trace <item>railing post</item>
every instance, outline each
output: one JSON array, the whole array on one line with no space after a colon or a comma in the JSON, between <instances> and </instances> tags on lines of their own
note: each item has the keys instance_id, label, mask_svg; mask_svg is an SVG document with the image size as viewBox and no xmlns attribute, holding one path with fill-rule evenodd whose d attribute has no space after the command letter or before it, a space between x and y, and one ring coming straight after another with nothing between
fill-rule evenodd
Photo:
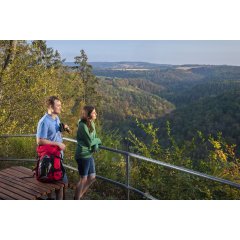
<instances>
[{"instance_id":1,"label":"railing post","mask_svg":"<svg viewBox=\"0 0 240 240\"><path fill-rule=\"evenodd\" d=\"M127 198L129 201L130 197L130 192L129 188L130 182L130 157L127 153L126 156L126 178L127 192Z\"/></svg>"}]
</instances>

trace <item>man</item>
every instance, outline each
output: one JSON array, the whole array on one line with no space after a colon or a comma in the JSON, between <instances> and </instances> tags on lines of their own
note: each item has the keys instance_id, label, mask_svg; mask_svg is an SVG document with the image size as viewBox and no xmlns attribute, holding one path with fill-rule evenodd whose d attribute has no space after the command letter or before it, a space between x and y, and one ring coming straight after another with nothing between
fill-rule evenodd
<instances>
[{"instance_id":1,"label":"man","mask_svg":"<svg viewBox=\"0 0 240 240\"><path fill-rule=\"evenodd\" d=\"M38 123L37 132L37 144L40 145L47 145L45 144L57 145L62 151L63 152L64 151L66 147L64 143L63 142L62 136L60 130L60 120L58 116L61 112L61 102L59 98L55 96L52 96L47 99L47 113L42 117ZM61 188L60 190L56 190L56 199L58 200L62 200L63 198L63 191ZM68 181L66 173L65 174L62 181L62 182L67 183ZM66 125L64 125L64 128L69 130L69 127ZM47 197L51 198L51 194Z\"/></svg>"}]
</instances>

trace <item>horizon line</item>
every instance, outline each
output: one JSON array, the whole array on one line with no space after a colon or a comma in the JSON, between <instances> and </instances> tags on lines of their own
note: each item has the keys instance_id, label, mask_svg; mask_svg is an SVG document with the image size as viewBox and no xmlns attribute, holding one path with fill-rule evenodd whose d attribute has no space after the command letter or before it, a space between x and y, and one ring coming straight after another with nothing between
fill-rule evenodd
<instances>
[{"instance_id":1,"label":"horizon line","mask_svg":"<svg viewBox=\"0 0 240 240\"><path fill-rule=\"evenodd\" d=\"M157 65L167 65L174 66L191 65L199 65L203 66L201 65L210 66L234 66L239 67L240 65L223 64L218 64L202 63L187 63L179 64L163 63L158 63L142 61L124 61L120 60L122 61L90 61L87 63L145 63ZM64 63L74 63L74 61L64 61Z\"/></svg>"}]
</instances>

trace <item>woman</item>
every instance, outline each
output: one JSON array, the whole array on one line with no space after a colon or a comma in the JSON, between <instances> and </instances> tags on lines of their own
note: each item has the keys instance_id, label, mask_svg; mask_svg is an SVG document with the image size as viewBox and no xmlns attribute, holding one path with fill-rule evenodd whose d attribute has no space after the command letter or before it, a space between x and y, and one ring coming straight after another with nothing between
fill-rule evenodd
<instances>
[{"instance_id":1,"label":"woman","mask_svg":"<svg viewBox=\"0 0 240 240\"><path fill-rule=\"evenodd\" d=\"M83 111L82 117L78 123L77 138L77 147L75 155L75 158L77 162L80 179L77 185L74 199L79 200L87 190L91 184L95 181L96 174L95 167L95 163L91 153L98 151L98 146L102 143L100 139L96 137L96 133L94 121L97 115L95 108L91 106L84 106Z\"/></svg>"}]
</instances>

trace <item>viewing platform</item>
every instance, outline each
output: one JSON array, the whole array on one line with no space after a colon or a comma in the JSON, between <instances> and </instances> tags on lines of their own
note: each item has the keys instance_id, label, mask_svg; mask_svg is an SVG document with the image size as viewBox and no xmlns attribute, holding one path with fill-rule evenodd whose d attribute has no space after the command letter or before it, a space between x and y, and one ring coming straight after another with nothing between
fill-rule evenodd
<instances>
[{"instance_id":1,"label":"viewing platform","mask_svg":"<svg viewBox=\"0 0 240 240\"><path fill-rule=\"evenodd\" d=\"M56 190L62 189L68 186L63 183L58 182L56 183L43 183L37 180L30 169L20 166L16 166L14 167L7 168L0 171L0 199L7 200L33 200L40 199L50 193L54 192Z\"/></svg>"},{"instance_id":2,"label":"viewing platform","mask_svg":"<svg viewBox=\"0 0 240 240\"><path fill-rule=\"evenodd\" d=\"M47 183L39 182L33 175L31 167L22 166L22 163L28 162L32 163L36 163L36 159L32 158L14 158L4 157L0 159L0 199L7 200L27 200L46 199L47 195L56 191L56 190L63 189L63 198L68 200L73 199L73 192L66 199L66 190L72 190L75 188L75 184L71 183L68 186L61 182ZM124 156L125 168L125 183L108 178L104 176L97 175L96 178L106 183L107 182L123 189L126 194L124 199L130 199L130 191L142 197L142 199L157 200L152 194L133 187L130 185L131 181L130 174L131 173L130 158L132 158L150 163L155 165L185 173L194 176L232 187L235 189L240 190L240 184L224 179L206 174L182 167L142 156L129 152L103 146L99 146L102 150L112 152ZM0 136L0 139L4 139L24 137L30 138L35 137L35 134L30 134L28 135L4 135ZM64 167L69 171L77 173L78 169L68 164L64 164ZM65 142L70 142L76 144L76 140L69 138L63 138ZM1 164L5 162L11 162L13 165L5 167ZM17 165L13 164L18 161ZM154 182L154 175L153 180Z\"/></svg>"}]
</instances>

